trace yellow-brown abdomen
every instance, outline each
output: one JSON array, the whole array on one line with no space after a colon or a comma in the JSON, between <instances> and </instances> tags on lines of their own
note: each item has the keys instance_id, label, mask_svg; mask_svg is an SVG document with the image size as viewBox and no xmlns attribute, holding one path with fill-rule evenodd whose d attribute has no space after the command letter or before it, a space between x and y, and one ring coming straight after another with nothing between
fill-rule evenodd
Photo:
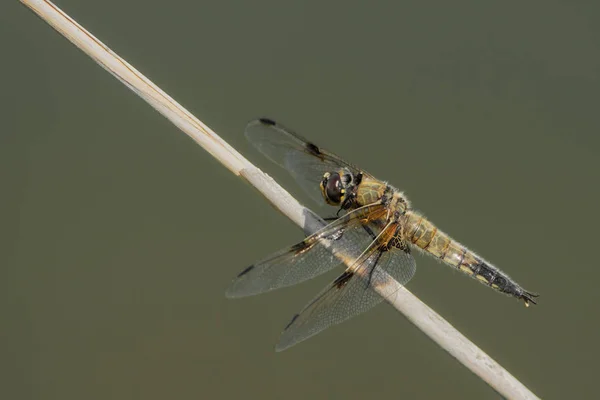
<instances>
[{"instance_id":1,"label":"yellow-brown abdomen","mask_svg":"<svg viewBox=\"0 0 600 400\"><path fill-rule=\"evenodd\" d=\"M533 294L526 291L504 273L491 265L476 254L452 239L447 235L439 230L423 216L410 210L405 215L405 228L403 234L405 239L414 245L431 254L447 264L458 269L462 272L497 290L521 299L525 301L527 306L530 302L535 303L532 299Z\"/></svg>"}]
</instances>

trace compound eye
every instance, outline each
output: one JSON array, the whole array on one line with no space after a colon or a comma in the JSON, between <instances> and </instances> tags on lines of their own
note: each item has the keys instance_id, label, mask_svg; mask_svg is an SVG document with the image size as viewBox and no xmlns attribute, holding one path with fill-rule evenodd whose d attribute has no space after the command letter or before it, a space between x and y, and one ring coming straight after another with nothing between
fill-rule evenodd
<instances>
[{"instance_id":1,"label":"compound eye","mask_svg":"<svg viewBox=\"0 0 600 400\"><path fill-rule=\"evenodd\" d=\"M340 203L343 195L343 190L340 175L337 173L335 173L330 175L326 182L325 189L326 200L331 204L335 204L336 205Z\"/></svg>"}]
</instances>

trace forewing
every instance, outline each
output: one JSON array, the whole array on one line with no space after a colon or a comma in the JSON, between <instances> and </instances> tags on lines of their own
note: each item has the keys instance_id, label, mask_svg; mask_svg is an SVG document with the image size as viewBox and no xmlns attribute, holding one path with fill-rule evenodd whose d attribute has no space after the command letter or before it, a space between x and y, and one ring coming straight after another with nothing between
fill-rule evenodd
<instances>
[{"instance_id":1,"label":"forewing","mask_svg":"<svg viewBox=\"0 0 600 400\"><path fill-rule=\"evenodd\" d=\"M352 317L368 310L378 304L385 298L393 296L395 292L394 285L387 285L392 278L402 285L406 284L414 275L416 268L416 264L408 246L403 243L394 242L400 247L393 246L388 249L384 249L376 243L363 253L354 266L348 269L329 285L298 314L294 317L285 329L275 350L282 351L308 338L333 325L338 324ZM376 291L375 286L384 291L383 297Z\"/></svg>"},{"instance_id":2,"label":"forewing","mask_svg":"<svg viewBox=\"0 0 600 400\"><path fill-rule=\"evenodd\" d=\"M251 122L246 127L245 134L248 140L269 159L287 170L304 190L308 194L319 204L324 204L319 185L325 172L338 172L344 169L356 176L359 172L370 177L368 173L362 171L333 154L322 149L295 133L272 120L262 118Z\"/></svg>"},{"instance_id":3,"label":"forewing","mask_svg":"<svg viewBox=\"0 0 600 400\"><path fill-rule=\"evenodd\" d=\"M359 208L339 218L299 243L276 253L258 262L242 271L234 280L226 293L226 297L235 298L253 295L296 284L320 275L339 265L347 254L359 254L363 249L367 248L373 239L370 232L362 227L369 219L380 218L386 213L383 205L377 204Z\"/></svg>"}]
</instances>

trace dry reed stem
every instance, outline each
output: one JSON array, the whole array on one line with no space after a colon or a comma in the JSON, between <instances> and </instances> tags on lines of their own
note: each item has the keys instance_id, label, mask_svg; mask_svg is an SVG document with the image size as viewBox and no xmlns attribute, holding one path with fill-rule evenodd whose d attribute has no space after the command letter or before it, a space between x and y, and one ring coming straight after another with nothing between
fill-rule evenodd
<instances>
[{"instance_id":1,"label":"dry reed stem","mask_svg":"<svg viewBox=\"0 0 600 400\"><path fill-rule=\"evenodd\" d=\"M309 219L312 214L271 178L253 165L205 125L124 60L117 55L52 3L48 1L20 0L29 8L109 72L142 98L194 140L233 173L244 178L280 211L298 225L304 228L314 222ZM392 299L386 299L392 306L439 345L503 396L510 399L538 399L534 394L495 361L470 341L440 316L405 288L395 283L396 296ZM390 287L381 289L390 294Z\"/></svg>"}]
</instances>

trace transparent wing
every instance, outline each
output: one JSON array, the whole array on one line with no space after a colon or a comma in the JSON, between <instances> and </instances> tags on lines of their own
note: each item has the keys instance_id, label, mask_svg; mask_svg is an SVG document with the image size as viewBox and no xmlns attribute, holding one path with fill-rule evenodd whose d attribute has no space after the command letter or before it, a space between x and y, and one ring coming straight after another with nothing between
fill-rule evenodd
<instances>
[{"instance_id":1,"label":"transparent wing","mask_svg":"<svg viewBox=\"0 0 600 400\"><path fill-rule=\"evenodd\" d=\"M366 221L382 217L386 211L384 205L376 204L359 208L339 218L299 243L276 253L258 262L242 271L234 280L225 295L230 298L245 297L296 284L312 278L328 271L341 263L340 257L350 254L358 254L374 240L371 231L362 227Z\"/></svg>"},{"instance_id":2,"label":"transparent wing","mask_svg":"<svg viewBox=\"0 0 600 400\"><path fill-rule=\"evenodd\" d=\"M245 135L252 144L269 159L287 170L304 190L308 194L319 204L324 204L319 185L325 173L344 169L356 176L359 173L371 177L371 175L350 164L333 154L322 149L274 121L264 118L250 122L245 129Z\"/></svg>"},{"instance_id":3,"label":"transparent wing","mask_svg":"<svg viewBox=\"0 0 600 400\"><path fill-rule=\"evenodd\" d=\"M370 309L395 293L394 285L386 285L392 278L402 285L406 284L414 275L416 268L416 263L407 245L399 241L397 237L391 238L386 246L380 245L391 228L395 231L393 226L384 228L379 236L380 240L374 241L369 247L357 260L354 266L348 269L329 285L298 314L291 321L283 332L276 350L282 351L308 338L333 325L338 324L352 317ZM374 288L376 287L385 292L383 298Z\"/></svg>"}]
</instances>

